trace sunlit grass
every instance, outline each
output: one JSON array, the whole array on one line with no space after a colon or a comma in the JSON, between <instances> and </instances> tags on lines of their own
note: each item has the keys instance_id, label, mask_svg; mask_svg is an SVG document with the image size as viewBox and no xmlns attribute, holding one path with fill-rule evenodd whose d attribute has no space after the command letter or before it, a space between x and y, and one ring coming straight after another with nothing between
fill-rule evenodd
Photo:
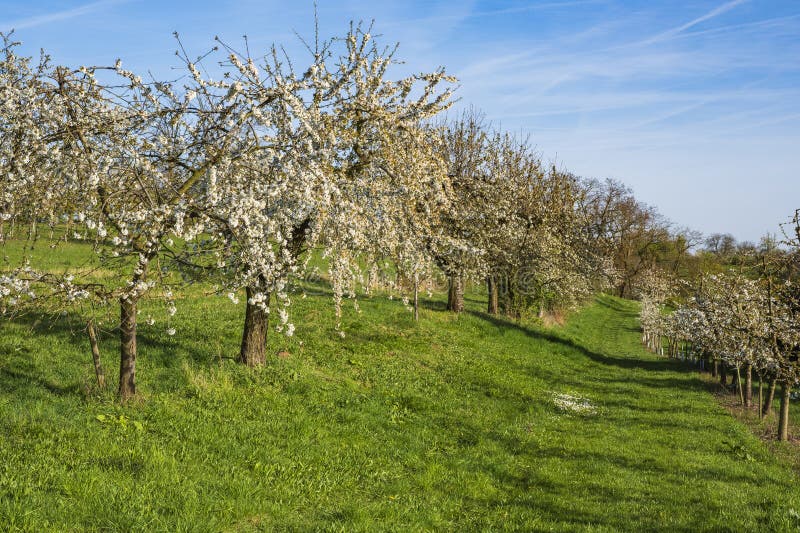
<instances>
[{"instance_id":1,"label":"sunlit grass","mask_svg":"<svg viewBox=\"0 0 800 533\"><path fill-rule=\"evenodd\" d=\"M483 301L468 298L468 311L458 316L445 313L442 299L425 300L419 324L399 301L378 297L361 299L361 314L346 306L343 339L334 333L334 312L324 286L316 286L318 294L294 298L295 338L271 334L270 352L289 351L289 358L272 357L264 369L249 370L235 364L244 309L197 286L182 293L178 315L170 320L178 335L167 336L164 310L146 301L142 314L157 318L154 326L141 325L139 343L139 401L121 408L111 393L96 391L87 341L79 319L65 315L52 325L33 316L0 327L0 525L10 530L231 531L334 529L350 531L487 530L621 531L792 530L799 526L800 496L795 475L715 400L704 380L680 363L645 354L639 345L635 303L604 296L556 330L485 316ZM103 358L113 391L117 342L111 330L101 337ZM558 394L586 400L594 409L576 412L558 405Z\"/></svg>"}]
</instances>

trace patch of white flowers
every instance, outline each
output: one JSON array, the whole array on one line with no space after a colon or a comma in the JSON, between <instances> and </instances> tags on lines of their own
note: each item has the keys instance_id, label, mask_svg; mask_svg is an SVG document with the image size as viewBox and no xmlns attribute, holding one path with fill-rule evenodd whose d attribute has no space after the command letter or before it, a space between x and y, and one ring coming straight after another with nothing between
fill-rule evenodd
<instances>
[{"instance_id":1,"label":"patch of white flowers","mask_svg":"<svg viewBox=\"0 0 800 533\"><path fill-rule=\"evenodd\" d=\"M553 404L562 411L570 413L585 414L595 414L597 410L596 406L591 403L589 399L576 396L566 393L558 393L554 392L552 396Z\"/></svg>"}]
</instances>

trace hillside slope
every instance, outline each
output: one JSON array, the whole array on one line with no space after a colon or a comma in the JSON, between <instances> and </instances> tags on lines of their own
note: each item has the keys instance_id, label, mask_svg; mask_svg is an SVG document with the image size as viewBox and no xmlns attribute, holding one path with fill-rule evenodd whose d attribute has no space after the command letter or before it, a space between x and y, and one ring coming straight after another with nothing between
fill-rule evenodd
<instances>
[{"instance_id":1,"label":"hillside slope","mask_svg":"<svg viewBox=\"0 0 800 533\"><path fill-rule=\"evenodd\" d=\"M47 530L247 531L324 529L354 531L485 530L604 531L793 530L799 525L800 493L795 476L719 406L697 375L675 362L648 355L639 347L635 304L604 296L556 330L524 326L482 314L477 300L460 316L445 314L439 301L429 301L418 325L398 302L377 298L361 301L362 313L346 313L344 340L333 334L331 308L324 295L299 300L293 312L298 323L296 338L271 337L271 350L287 349L292 355L255 372L241 368L226 357L236 354L242 309L220 299L186 295L174 322L178 335L169 338L158 325L141 330L139 403L118 407L110 394L93 393L87 344L68 317L52 328L29 324L0 324L0 522L2 529ZM109 333L103 340L104 360L113 375L115 340ZM158 317L163 310L144 310Z\"/></svg>"}]
</instances>

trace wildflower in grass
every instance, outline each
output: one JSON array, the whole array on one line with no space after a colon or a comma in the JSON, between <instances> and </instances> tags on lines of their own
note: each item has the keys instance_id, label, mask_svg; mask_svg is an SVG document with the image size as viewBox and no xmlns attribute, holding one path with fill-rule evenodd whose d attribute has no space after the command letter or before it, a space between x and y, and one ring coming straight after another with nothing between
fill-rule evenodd
<instances>
[{"instance_id":1,"label":"wildflower in grass","mask_svg":"<svg viewBox=\"0 0 800 533\"><path fill-rule=\"evenodd\" d=\"M583 414L596 414L596 408L588 399L575 396L565 393L553 393L552 400L555 405L562 411Z\"/></svg>"}]
</instances>

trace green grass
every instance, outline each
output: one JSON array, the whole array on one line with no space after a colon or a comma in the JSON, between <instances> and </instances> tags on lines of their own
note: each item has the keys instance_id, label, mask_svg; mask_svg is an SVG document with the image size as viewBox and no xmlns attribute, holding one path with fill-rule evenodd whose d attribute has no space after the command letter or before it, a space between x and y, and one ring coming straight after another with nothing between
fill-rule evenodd
<instances>
[{"instance_id":1,"label":"green grass","mask_svg":"<svg viewBox=\"0 0 800 533\"><path fill-rule=\"evenodd\" d=\"M361 301L362 313L345 311L345 339L335 336L332 306L325 295L296 298L292 313L298 327L294 339L271 334L270 351L289 350L289 359L274 358L264 369L249 371L231 361L238 348L243 308L193 289L184 293L178 315L171 320L179 334L167 337L161 309L143 309L161 320L154 326L140 326L138 371L141 400L122 408L109 393L95 392L88 348L78 320L64 316L54 325L33 321L0 324L0 529L38 531L102 530L123 531L395 530L690 531L776 531L797 529L800 494L794 473L716 402L705 381L680 363L646 354L639 346L635 304L604 296L554 330L484 316L478 299L468 301L468 311L458 316L446 313L440 300L427 301L418 325L399 302L377 297ZM589 415L563 412L552 401L557 392L587 398L598 409ZM101 338L104 361L114 389L116 339L109 331Z\"/></svg>"}]
</instances>

